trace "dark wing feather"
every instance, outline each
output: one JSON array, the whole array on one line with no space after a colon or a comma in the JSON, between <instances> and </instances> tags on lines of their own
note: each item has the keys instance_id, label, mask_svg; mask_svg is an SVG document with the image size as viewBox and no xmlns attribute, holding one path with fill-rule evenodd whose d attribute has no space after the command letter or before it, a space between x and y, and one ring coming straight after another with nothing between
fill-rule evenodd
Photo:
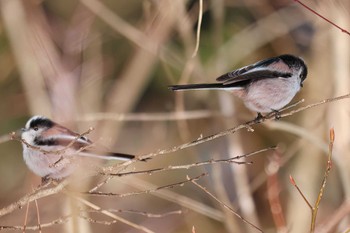
<instances>
[{"instance_id":1,"label":"dark wing feather","mask_svg":"<svg viewBox=\"0 0 350 233\"><path fill-rule=\"evenodd\" d=\"M291 77L292 74L290 73L286 73L270 70L265 69L261 70L257 70L245 73L240 75L233 78L228 79L223 82L224 85L227 85L236 83L244 81L248 81L257 80L275 77L276 78L280 77L285 78Z\"/></svg>"},{"instance_id":2,"label":"dark wing feather","mask_svg":"<svg viewBox=\"0 0 350 233\"><path fill-rule=\"evenodd\" d=\"M282 60L278 57L273 57L275 58L271 58L260 61L255 63L251 65L246 66L241 68L225 74L217 78L216 80L220 82L226 82L227 80L231 80L241 76L244 74L249 73L249 71L250 71L257 68L262 68L270 65L277 62L281 61ZM254 75L250 76L253 77L254 77Z\"/></svg>"}]
</instances>

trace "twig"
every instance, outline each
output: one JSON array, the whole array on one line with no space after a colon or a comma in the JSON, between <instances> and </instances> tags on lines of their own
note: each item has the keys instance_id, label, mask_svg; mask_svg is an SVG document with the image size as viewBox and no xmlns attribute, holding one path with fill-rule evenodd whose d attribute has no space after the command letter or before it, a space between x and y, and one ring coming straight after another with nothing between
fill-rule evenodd
<instances>
[{"instance_id":1,"label":"twig","mask_svg":"<svg viewBox=\"0 0 350 233\"><path fill-rule=\"evenodd\" d=\"M52 227L54 225L66 223L71 217L72 216L65 216L48 223L41 224L40 227L40 229L38 225L34 226L28 226L24 229L24 227L22 226L0 226L0 230L34 230L36 231L37 230L49 227Z\"/></svg>"},{"instance_id":2,"label":"twig","mask_svg":"<svg viewBox=\"0 0 350 233\"><path fill-rule=\"evenodd\" d=\"M70 192L64 191L65 194L75 199L89 207L99 212L100 213L110 217L115 220L119 221L127 225L144 232L149 233L154 233L153 231L147 228L134 223L129 221L110 212L106 210L105 210L98 206L78 196L77 196Z\"/></svg>"},{"instance_id":3,"label":"twig","mask_svg":"<svg viewBox=\"0 0 350 233\"><path fill-rule=\"evenodd\" d=\"M268 120L272 120L275 118L272 116L268 118L263 118L259 121L254 120L227 130L218 133L213 135L202 138L202 137L192 142L186 143L169 149L163 150L153 153L142 155L142 159L148 158L152 158L158 155L170 153L193 146L204 143L229 134L232 134L241 129L247 128L247 125L250 126L264 122ZM68 180L62 182L58 185L52 188L44 189L40 189L26 195L19 200L1 209L0 210L0 217L7 214L12 212L17 209L22 207L29 202L44 197L55 194L62 190L68 183ZM340 96L323 100L315 103L310 104L288 112L280 114L280 118L282 118L293 115L299 112L325 104L341 100L350 98L350 94ZM109 167L106 171L108 170L112 172L119 168L124 167L133 163L137 161L133 160L114 166ZM109 180L113 177L109 176L101 182L94 187L101 187L106 180Z\"/></svg>"},{"instance_id":4,"label":"twig","mask_svg":"<svg viewBox=\"0 0 350 233\"><path fill-rule=\"evenodd\" d=\"M29 207L30 203L28 201L26 208L25 216L24 220L23 229L23 233L25 233L27 225L27 221L28 217Z\"/></svg>"},{"instance_id":5,"label":"twig","mask_svg":"<svg viewBox=\"0 0 350 233\"><path fill-rule=\"evenodd\" d=\"M100 192L94 191L96 192L88 192L83 194L85 194L97 196L111 196L124 197L136 195L153 193L163 189L173 188L177 186L181 186L185 184L186 183L197 180L208 174L204 173L200 175L192 178L188 178L187 180L182 181L166 185L157 187L158 188L152 189L136 192L131 192L122 194L112 193Z\"/></svg>"},{"instance_id":6,"label":"twig","mask_svg":"<svg viewBox=\"0 0 350 233\"><path fill-rule=\"evenodd\" d=\"M165 149L155 152L139 156L137 160L133 160L112 166L104 168L104 172L109 172L111 173L116 170L127 166L134 163L139 160L144 160L153 158L160 155L167 154L171 153L194 146L225 136L231 134L233 134L239 130L244 129L252 129L251 126L262 123L266 121L275 120L275 114L268 114L268 115L259 119L255 119L234 127L206 137L200 137L194 141L175 146L169 149ZM288 106L281 110L279 114L279 119L296 114L296 113L312 108L328 103L330 103L344 99L350 98L350 94L340 96L336 97L327 99L301 107L297 109L289 111L290 112L283 113L284 109L288 109ZM107 177L102 181L95 186L92 190L96 190L102 186L109 181L112 177ZM301 102L299 100L296 104Z\"/></svg>"},{"instance_id":7,"label":"twig","mask_svg":"<svg viewBox=\"0 0 350 233\"><path fill-rule=\"evenodd\" d=\"M122 213L128 213L140 215L145 216L151 218L161 218L166 217L172 215L179 215L184 213L182 212L184 211L180 210L171 211L160 214L151 213L143 211L133 210L124 210L108 209L107 211L111 212ZM91 210L90 212L92 212Z\"/></svg>"},{"instance_id":8,"label":"twig","mask_svg":"<svg viewBox=\"0 0 350 233\"><path fill-rule=\"evenodd\" d=\"M42 232L41 222L40 219L40 215L39 211L38 202L37 200L34 200L36 208L37 216L38 225L39 229L38 228L39 232L40 233Z\"/></svg>"},{"instance_id":9,"label":"twig","mask_svg":"<svg viewBox=\"0 0 350 233\"><path fill-rule=\"evenodd\" d=\"M290 180L293 186L297 188L298 191L305 201L309 207L312 213L311 222L310 233L316 232L315 231L316 223L316 219L318 211L319 205L323 196L324 191L326 186L327 179L329 175L330 171L332 167L332 160L333 146L335 138L334 129L332 129L334 128L330 129L330 138L328 156L326 171L325 172L320 190L316 201L314 206L313 206L309 203L304 195L298 186L292 176L290 176Z\"/></svg>"},{"instance_id":10,"label":"twig","mask_svg":"<svg viewBox=\"0 0 350 233\"><path fill-rule=\"evenodd\" d=\"M55 194L62 190L67 184L68 186L68 180L64 180L56 186L52 188L36 190L24 196L19 200L1 209L0 210L0 217L9 213L13 212L14 210L22 208L23 206L32 201L48 196Z\"/></svg>"},{"instance_id":11,"label":"twig","mask_svg":"<svg viewBox=\"0 0 350 233\"><path fill-rule=\"evenodd\" d=\"M230 211L233 214L252 227L256 229L260 232L263 232L260 228L256 226L252 223L247 220L240 215L233 209L231 207L224 203L211 193L204 187L199 184L194 180L191 180L192 183L198 187L215 200L220 204Z\"/></svg>"},{"instance_id":12,"label":"twig","mask_svg":"<svg viewBox=\"0 0 350 233\"><path fill-rule=\"evenodd\" d=\"M173 147L169 149L160 150L156 152L151 153L139 156L140 160L153 158L159 155L167 154L191 147L222 137L236 132L239 130L249 128L254 125L262 123L266 121L275 120L275 114L268 114L268 115L259 119L255 119L234 127L206 137L201 137L191 142L186 143ZM297 109L289 111L290 112L283 113L283 108L279 114L279 119L281 119L295 114L302 111L322 105L328 103L330 103L344 99L350 99L350 94L345 95L327 99L301 107ZM123 163L115 166L117 167L125 166L135 162L136 161L128 161ZM111 170L114 167L110 167Z\"/></svg>"},{"instance_id":13,"label":"twig","mask_svg":"<svg viewBox=\"0 0 350 233\"><path fill-rule=\"evenodd\" d=\"M310 232L314 232L315 230L317 213L318 211L319 205L323 196L324 191L326 186L327 179L331 170L332 166L332 160L333 148L335 137L334 129L332 127L330 130L330 137L329 148L327 164L326 170L324 176L321 187L319 193L318 197L314 206L313 212L312 213L312 217L311 228Z\"/></svg>"},{"instance_id":14,"label":"twig","mask_svg":"<svg viewBox=\"0 0 350 233\"><path fill-rule=\"evenodd\" d=\"M54 225L63 224L73 217L73 214L68 214L70 215L63 216L47 223L43 223L39 225L27 226L0 226L0 230L24 230L22 231L29 230L40 230L44 228L52 227ZM142 211L132 210L123 210L109 209L106 211L113 213L113 212L118 213L127 213L136 214L148 217L149 218L160 218L165 217L170 215L181 214L184 212L181 210L171 211L164 213L160 214L156 214ZM119 221L116 220L110 221L99 221L89 218L89 219L85 216L81 214L84 213L100 213L100 211L93 209L89 210L81 209L79 214L79 218L80 217L90 222L91 222L99 224L110 225Z\"/></svg>"},{"instance_id":15,"label":"twig","mask_svg":"<svg viewBox=\"0 0 350 233\"><path fill-rule=\"evenodd\" d=\"M293 177L292 176L291 174L289 177L291 183L297 190L304 200L307 205L308 205L311 210L314 208L312 206L305 196L299 187L296 183Z\"/></svg>"},{"instance_id":16,"label":"twig","mask_svg":"<svg viewBox=\"0 0 350 233\"><path fill-rule=\"evenodd\" d=\"M201 162L191 163L193 164L177 165L171 165L167 167L151 169L144 170L138 171L125 172L121 173L116 173L100 172L101 175L105 175L121 177L124 176L140 174L151 174L170 170L187 169L194 167L212 164L221 163L226 163L247 164L251 164L250 162L246 162L244 161L240 162L238 161L234 161L243 158L247 158L251 156L271 150L275 150L277 148L275 145L274 147L270 147L259 150L242 155L226 159L217 159L215 160L213 159Z\"/></svg>"},{"instance_id":17,"label":"twig","mask_svg":"<svg viewBox=\"0 0 350 233\"><path fill-rule=\"evenodd\" d=\"M196 45L194 51L192 55L192 58L194 58L197 54L199 48L200 38L200 33L202 20L203 12L203 0L199 0L199 8L198 21L197 28L196 41Z\"/></svg>"},{"instance_id":18,"label":"twig","mask_svg":"<svg viewBox=\"0 0 350 233\"><path fill-rule=\"evenodd\" d=\"M308 6L303 3L299 0L293 0L298 3L311 12L321 18L327 22L340 30L341 30L341 32L345 33L349 35L350 35L350 32L339 26L330 20L320 14Z\"/></svg>"},{"instance_id":19,"label":"twig","mask_svg":"<svg viewBox=\"0 0 350 233\"><path fill-rule=\"evenodd\" d=\"M114 224L118 222L117 220L107 221L102 221L98 220L85 216L81 214L80 213L79 217L84 219L88 222L97 224L106 225L110 225Z\"/></svg>"}]
</instances>

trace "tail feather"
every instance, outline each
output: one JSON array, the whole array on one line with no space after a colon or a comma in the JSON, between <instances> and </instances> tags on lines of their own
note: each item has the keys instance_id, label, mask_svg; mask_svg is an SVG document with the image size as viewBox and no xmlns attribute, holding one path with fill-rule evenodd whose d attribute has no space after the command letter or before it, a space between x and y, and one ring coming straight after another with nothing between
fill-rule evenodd
<instances>
[{"instance_id":1,"label":"tail feather","mask_svg":"<svg viewBox=\"0 0 350 233\"><path fill-rule=\"evenodd\" d=\"M224 88L225 86L221 83L211 83L207 84L195 84L177 85L173 85L169 86L169 89L174 91L183 90L188 90L205 89L215 89Z\"/></svg>"}]
</instances>

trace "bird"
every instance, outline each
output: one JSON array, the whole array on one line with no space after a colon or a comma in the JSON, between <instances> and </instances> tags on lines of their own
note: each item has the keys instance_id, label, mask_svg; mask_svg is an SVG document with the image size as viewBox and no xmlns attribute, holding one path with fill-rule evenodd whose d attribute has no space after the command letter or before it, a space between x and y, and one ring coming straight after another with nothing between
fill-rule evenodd
<instances>
[{"instance_id":1,"label":"bird","mask_svg":"<svg viewBox=\"0 0 350 233\"><path fill-rule=\"evenodd\" d=\"M276 112L288 104L293 99L297 92L302 88L308 72L307 66L302 58L288 54L282 55L262 60L255 63L232 71L222 75L216 79L217 83L184 84L186 85L172 85L168 88L174 91L189 90L202 90L206 89L213 90L225 90L230 92L242 100L247 108L258 113L257 119L262 117L262 113Z\"/></svg>"},{"instance_id":2,"label":"bird","mask_svg":"<svg viewBox=\"0 0 350 233\"><path fill-rule=\"evenodd\" d=\"M77 170L83 157L87 157L99 159L126 161L136 159L134 155L110 152L102 152L95 149L92 141L85 137L43 116L33 116L26 122L25 127L21 129L21 138L23 149L23 157L26 164L32 172L41 177L43 181L50 179L59 180L68 177Z\"/></svg>"}]
</instances>

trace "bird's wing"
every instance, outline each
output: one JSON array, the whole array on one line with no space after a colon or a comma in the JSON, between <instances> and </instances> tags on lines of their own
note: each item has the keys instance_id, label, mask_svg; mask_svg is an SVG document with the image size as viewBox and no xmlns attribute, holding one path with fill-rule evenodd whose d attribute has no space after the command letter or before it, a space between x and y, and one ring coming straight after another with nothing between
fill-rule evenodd
<instances>
[{"instance_id":1,"label":"bird's wing","mask_svg":"<svg viewBox=\"0 0 350 233\"><path fill-rule=\"evenodd\" d=\"M223 83L225 85L231 84L243 81L249 81L253 80L269 78L278 77L289 77L292 75L288 66L279 58L275 57L276 58L271 58L263 60L251 65L246 66L241 68L225 74L217 78L216 80Z\"/></svg>"},{"instance_id":2,"label":"bird's wing","mask_svg":"<svg viewBox=\"0 0 350 233\"><path fill-rule=\"evenodd\" d=\"M233 78L228 79L223 82L223 85L227 85L236 83L244 81L249 81L262 79L271 78L276 78L280 77L285 78L291 77L293 75L290 73L286 73L273 70L266 69L263 69L259 70L255 70L247 72Z\"/></svg>"},{"instance_id":3,"label":"bird's wing","mask_svg":"<svg viewBox=\"0 0 350 233\"><path fill-rule=\"evenodd\" d=\"M129 154L109 152L105 152L98 149L89 139L78 134L62 126L62 127L56 125L56 130L54 140L57 144L71 148L73 148L77 151L76 155L84 157L88 157L93 158L111 160L118 160L125 161L130 160L135 158L135 156Z\"/></svg>"},{"instance_id":4,"label":"bird's wing","mask_svg":"<svg viewBox=\"0 0 350 233\"><path fill-rule=\"evenodd\" d=\"M40 140L41 145L55 145L68 146L73 148L78 149L90 146L92 143L89 139L74 132L58 124L55 124L55 126L45 131L44 131L42 136L39 140Z\"/></svg>"}]
</instances>

